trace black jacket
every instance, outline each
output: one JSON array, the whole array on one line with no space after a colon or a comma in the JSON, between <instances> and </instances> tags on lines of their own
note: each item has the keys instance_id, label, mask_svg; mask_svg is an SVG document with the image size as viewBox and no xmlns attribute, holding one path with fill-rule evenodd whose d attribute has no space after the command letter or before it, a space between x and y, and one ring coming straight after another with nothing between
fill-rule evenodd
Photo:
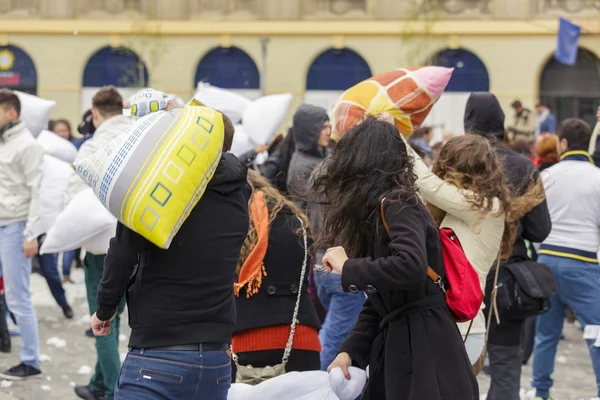
<instances>
[{"instance_id":1,"label":"black jacket","mask_svg":"<svg viewBox=\"0 0 600 400\"><path fill-rule=\"evenodd\" d=\"M471 94L467 102L464 120L465 132L472 134L478 134L489 138L502 162L507 180L513 195L518 196L523 195L532 179L536 180L540 177L538 170L530 160L502 144L505 135L504 126L504 114L497 99L493 94L486 92L476 92ZM524 240L540 243L549 235L551 228L551 221L546 201L544 201L527 213L519 222L518 233L509 262L515 262L527 260L527 250Z\"/></svg>"},{"instance_id":2,"label":"black jacket","mask_svg":"<svg viewBox=\"0 0 600 400\"><path fill-rule=\"evenodd\" d=\"M230 343L236 320L236 313L233 289L236 262L239 258L241 246L247 234L249 225L248 202L251 192L247 180L247 168L232 154L223 154L215 173L201 199L191 212L172 242L169 250L162 250L120 223L117 228L116 236L111 240L97 297L97 315L100 320L107 320L114 314L119 303L126 291L129 314L129 324L132 329L129 347L147 348L207 342L220 343Z\"/></svg>"},{"instance_id":3,"label":"black jacket","mask_svg":"<svg viewBox=\"0 0 600 400\"><path fill-rule=\"evenodd\" d=\"M426 209L420 202L414 200L386 201L385 216L390 232L389 237L385 232L381 222L372 222L372 228L364 231L374 233L367 238L368 250L363 258L346 260L341 278L343 290L363 290L369 294L355 326L341 347L340 352L347 352L355 364L362 368L370 367L370 379L362 399L368 400L474 400L479 398L478 386L462 342L462 338L455 321L448 309L441 289L427 277L427 265L431 266L440 276L445 277L441 244L437 227ZM372 214L379 217L379 208Z\"/></svg>"},{"instance_id":4,"label":"black jacket","mask_svg":"<svg viewBox=\"0 0 600 400\"><path fill-rule=\"evenodd\" d=\"M269 233L269 243L264 262L267 275L263 279L261 286L258 292L247 299L245 288L241 290L236 302L238 317L235 332L256 328L291 324L294 308L296 303L301 271L305 256L304 239L298 234L301 230L301 223L288 207L284 207L272 221ZM308 258L305 276L302 286L302 292L298 316L299 324L321 328L313 305L308 296L308 283L310 260Z\"/></svg>"}]
</instances>

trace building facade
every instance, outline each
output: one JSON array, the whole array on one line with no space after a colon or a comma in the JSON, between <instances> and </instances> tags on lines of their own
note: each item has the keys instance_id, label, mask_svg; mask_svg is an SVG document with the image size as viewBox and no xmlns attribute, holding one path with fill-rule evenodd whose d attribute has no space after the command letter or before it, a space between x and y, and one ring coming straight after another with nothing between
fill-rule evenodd
<instances>
[{"instance_id":1,"label":"building facade","mask_svg":"<svg viewBox=\"0 0 600 400\"><path fill-rule=\"evenodd\" d=\"M596 37L600 32L600 1L594 0L0 0L0 85L27 91L58 102L54 117L66 117L76 124L98 86L113 84L129 94L141 87L151 86L187 99L191 97L198 82L205 82L256 97L261 93L293 93L295 106L305 101L330 106L344 89L373 74L400 67L430 63L456 68L447 91L463 95L472 91L489 90L495 93L509 114L509 104L517 98L530 108L540 100L550 105L559 117L579 116L593 122L600 95L600 45ZM553 59L559 15L582 26L579 56L576 66L564 66ZM447 100L447 110L452 110L453 100ZM445 126L452 131L460 127Z\"/></svg>"}]
</instances>

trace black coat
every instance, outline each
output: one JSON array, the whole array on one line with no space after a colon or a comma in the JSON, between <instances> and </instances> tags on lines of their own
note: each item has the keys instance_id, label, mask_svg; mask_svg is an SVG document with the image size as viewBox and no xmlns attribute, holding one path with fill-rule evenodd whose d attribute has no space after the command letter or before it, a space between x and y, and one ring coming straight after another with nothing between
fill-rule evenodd
<instances>
[{"instance_id":1,"label":"black coat","mask_svg":"<svg viewBox=\"0 0 600 400\"><path fill-rule=\"evenodd\" d=\"M375 233L368 238L368 251L364 258L347 260L342 273L342 288L348 291L364 290L369 295L355 326L342 346L339 352L347 352L359 367L364 368L370 364L370 379L363 400L474 400L479 398L478 387L455 321L448 309L442 291L427 277L427 265L431 266L440 276L445 277L439 230L422 203L414 200L386 200L385 217L389 227L391 239L385 232L378 218L370 231ZM380 216L378 210L373 215Z\"/></svg>"},{"instance_id":2,"label":"black coat","mask_svg":"<svg viewBox=\"0 0 600 400\"><path fill-rule=\"evenodd\" d=\"M264 261L266 273L264 277L259 291L249 298L246 297L246 288L242 289L236 300L236 305L238 318L235 332L256 328L291 324L298 291L301 269L304 261L305 253L300 221L291 211L288 207L284 207L273 220L270 227L268 248ZM321 328L313 305L308 296L309 259L307 263L300 304L298 318L300 324Z\"/></svg>"}]
</instances>

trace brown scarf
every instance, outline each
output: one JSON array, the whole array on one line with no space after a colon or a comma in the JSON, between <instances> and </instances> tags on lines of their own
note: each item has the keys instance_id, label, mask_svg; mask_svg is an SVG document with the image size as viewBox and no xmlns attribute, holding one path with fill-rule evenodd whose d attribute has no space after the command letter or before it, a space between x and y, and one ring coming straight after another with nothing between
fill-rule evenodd
<instances>
[{"instance_id":1,"label":"brown scarf","mask_svg":"<svg viewBox=\"0 0 600 400\"><path fill-rule=\"evenodd\" d=\"M269 224L269 212L264 199L264 192L259 191L255 194L250 206L250 214L257 233L258 239L256 244L250 252L241 269L238 277L238 281L234 284L234 291L236 296L239 296L240 289L247 285L246 296L248 298L257 293L262 283L263 276L267 276L266 270L264 264L264 258L266 254L268 246Z\"/></svg>"}]
</instances>

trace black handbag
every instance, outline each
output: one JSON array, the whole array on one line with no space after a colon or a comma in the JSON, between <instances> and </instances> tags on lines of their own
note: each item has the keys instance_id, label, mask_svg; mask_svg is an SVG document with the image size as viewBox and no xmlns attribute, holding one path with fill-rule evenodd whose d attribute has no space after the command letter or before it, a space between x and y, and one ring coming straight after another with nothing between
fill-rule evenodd
<instances>
[{"instance_id":1,"label":"black handbag","mask_svg":"<svg viewBox=\"0 0 600 400\"><path fill-rule=\"evenodd\" d=\"M500 318L505 318L513 320L523 320L529 317L541 314L550 309L550 302L549 298L556 293L556 282L551 272L547 266L534 261L523 261L525 262L512 263L501 266L497 287L497 305Z\"/></svg>"}]
</instances>

